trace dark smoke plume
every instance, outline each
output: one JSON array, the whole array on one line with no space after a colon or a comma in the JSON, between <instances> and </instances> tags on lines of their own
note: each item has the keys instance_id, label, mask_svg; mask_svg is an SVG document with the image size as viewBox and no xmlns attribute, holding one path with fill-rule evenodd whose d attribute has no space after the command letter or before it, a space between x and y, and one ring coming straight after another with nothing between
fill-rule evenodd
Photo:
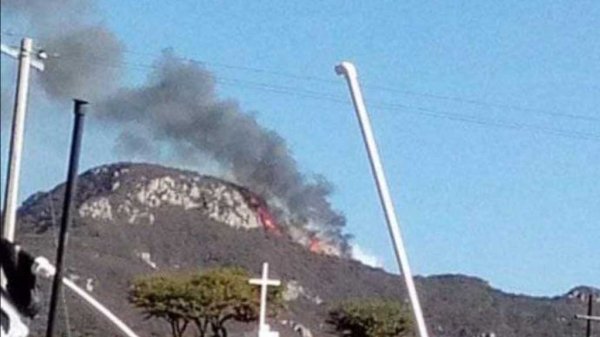
<instances>
[{"instance_id":1,"label":"dark smoke plume","mask_svg":"<svg viewBox=\"0 0 600 337\"><path fill-rule=\"evenodd\" d=\"M155 70L145 86L139 88L123 90L105 103L99 116L117 124L131 123L142 128L146 134L136 137L136 147L155 147L157 151L166 144L171 148L185 149L184 154L187 160L197 154L199 161L207 154L229 169L240 183L270 199L280 201L293 217L293 222L315 228L324 237L340 244L346 242L341 230L345 224L345 218L333 210L328 200L332 186L322 178L309 180L300 173L298 167L285 142L278 134L259 125L255 118L243 112L236 101L220 100L217 95L213 75L196 64L181 61L168 52L155 64ZM145 139L152 139L151 143L145 145L138 143Z\"/></svg>"},{"instance_id":2,"label":"dark smoke plume","mask_svg":"<svg viewBox=\"0 0 600 337\"><path fill-rule=\"evenodd\" d=\"M167 53L157 61L147 84L139 88L115 90L119 83L123 46L112 32L102 25L90 24L91 0L1 0L2 10L8 9L29 20L41 38L37 43L47 49L50 55L58 54L58 58L51 58L46 61L47 69L40 78L42 86L50 98L65 101L74 97L94 100L99 111L98 117L114 127L125 130L118 139L117 150L137 158L156 158L165 149L179 157L179 161L204 166L208 157L233 175L237 181L278 205L288 222L317 232L319 237L335 244L345 252L349 249L347 237L342 233L346 218L333 209L328 199L332 191L331 185L323 178L308 178L302 175L284 140L278 134L259 125L255 118L243 112L236 101L219 99L216 93L215 80L209 72L197 65L184 62Z\"/></svg>"},{"instance_id":3,"label":"dark smoke plume","mask_svg":"<svg viewBox=\"0 0 600 337\"><path fill-rule=\"evenodd\" d=\"M95 100L104 97L113 92L117 88L121 71L119 67L122 62L123 45L109 29L101 25L90 24L89 13L93 7L93 2L88 0L1 0L2 9L27 19L36 35L35 47L46 50L50 56L45 62L46 66L43 76L40 76L42 87L51 99L65 101L75 98Z\"/></svg>"},{"instance_id":4,"label":"dark smoke plume","mask_svg":"<svg viewBox=\"0 0 600 337\"><path fill-rule=\"evenodd\" d=\"M150 158L155 157L159 155L159 151L152 146L152 142L150 140L143 137L139 134L134 133L129 130L124 130L117 139L117 143L115 149L119 154L125 157L131 158L131 154L144 158Z\"/></svg>"},{"instance_id":5,"label":"dark smoke plume","mask_svg":"<svg viewBox=\"0 0 600 337\"><path fill-rule=\"evenodd\" d=\"M113 92L117 87L121 71L118 66L122 61L123 47L112 32L103 27L95 26L78 29L46 40L44 46L51 54L56 53L59 57L51 57L46 61L47 69L44 75L40 76L42 86L51 97L60 99L77 97L83 99L93 100L104 97Z\"/></svg>"}]
</instances>

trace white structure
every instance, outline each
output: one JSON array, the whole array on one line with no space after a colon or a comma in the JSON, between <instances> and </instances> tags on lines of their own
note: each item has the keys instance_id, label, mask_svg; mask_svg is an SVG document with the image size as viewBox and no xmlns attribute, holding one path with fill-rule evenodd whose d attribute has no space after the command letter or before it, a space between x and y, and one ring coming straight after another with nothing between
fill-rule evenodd
<instances>
[{"instance_id":1,"label":"white structure","mask_svg":"<svg viewBox=\"0 0 600 337\"><path fill-rule=\"evenodd\" d=\"M29 334L29 330L26 324L22 320L21 316L18 311L13 305L10 300L6 299L3 292L0 296L0 309L3 316L5 315L8 324L0 326L0 336L13 337L27 337Z\"/></svg>"},{"instance_id":2,"label":"white structure","mask_svg":"<svg viewBox=\"0 0 600 337\"><path fill-rule=\"evenodd\" d=\"M258 337L279 337L279 333L275 331L271 331L269 326L266 322L267 293L268 286L280 286L281 284L280 280L272 280L268 278L268 263L264 262L262 270L262 277L259 279L250 279L248 283L255 285L260 285L261 287L260 311L259 322Z\"/></svg>"},{"instance_id":3,"label":"white structure","mask_svg":"<svg viewBox=\"0 0 600 337\"><path fill-rule=\"evenodd\" d=\"M576 315L576 318L579 319L583 320L592 321L600 322L600 316L582 315Z\"/></svg>"},{"instance_id":4,"label":"white structure","mask_svg":"<svg viewBox=\"0 0 600 337\"><path fill-rule=\"evenodd\" d=\"M33 41L27 37L22 40L20 49L15 49L3 44L0 45L2 53L18 60L19 64L14 109L13 122L11 135L6 190L4 203L3 226L2 237L11 242L14 241L17 204L18 198L18 187L20 175L25 118L29 85L30 68L33 67L40 71L44 71L44 64L39 60L32 57L45 58L46 54L42 52L33 55Z\"/></svg>"},{"instance_id":5,"label":"white structure","mask_svg":"<svg viewBox=\"0 0 600 337\"><path fill-rule=\"evenodd\" d=\"M338 75L343 75L347 80L352 99L359 122L379 195L395 250L397 260L405 280L405 281L420 337L429 337L416 289L409 264L408 258L401 235L399 225L394 208L377 146L358 80L358 75L355 66L349 62L343 62L334 68Z\"/></svg>"},{"instance_id":6,"label":"white structure","mask_svg":"<svg viewBox=\"0 0 600 337\"><path fill-rule=\"evenodd\" d=\"M63 284L69 288L89 304L92 308L96 310L107 319L127 337L139 337L136 333L108 309L94 298L87 292L79 287L72 281L66 278L62 279ZM33 266L32 267L34 274L48 279L54 276L56 272L55 266L50 263L45 257L37 257Z\"/></svg>"}]
</instances>

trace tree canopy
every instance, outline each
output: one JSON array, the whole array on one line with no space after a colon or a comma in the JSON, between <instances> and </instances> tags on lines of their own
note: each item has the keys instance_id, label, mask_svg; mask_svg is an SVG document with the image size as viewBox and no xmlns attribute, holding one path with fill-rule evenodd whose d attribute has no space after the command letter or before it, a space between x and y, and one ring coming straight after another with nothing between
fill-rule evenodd
<instances>
[{"instance_id":1,"label":"tree canopy","mask_svg":"<svg viewBox=\"0 0 600 337\"><path fill-rule=\"evenodd\" d=\"M148 318L157 318L165 320L169 323L173 337L182 337L191 322L196 328L197 336L204 337L210 330L216 337L227 337L227 331L225 325L228 321L233 320L243 322L250 322L257 319L259 310L259 288L247 283L250 277L249 273L240 268L218 268L199 273L162 274L142 277L135 280L130 294L130 302L145 312ZM268 295L270 308L276 308L282 304L281 289L271 288Z\"/></svg>"},{"instance_id":2,"label":"tree canopy","mask_svg":"<svg viewBox=\"0 0 600 337\"><path fill-rule=\"evenodd\" d=\"M356 299L340 303L329 311L329 321L340 334L356 337L403 337L414 336L413 331L413 326L410 313L401 302L395 301L372 299L363 300Z\"/></svg>"}]
</instances>

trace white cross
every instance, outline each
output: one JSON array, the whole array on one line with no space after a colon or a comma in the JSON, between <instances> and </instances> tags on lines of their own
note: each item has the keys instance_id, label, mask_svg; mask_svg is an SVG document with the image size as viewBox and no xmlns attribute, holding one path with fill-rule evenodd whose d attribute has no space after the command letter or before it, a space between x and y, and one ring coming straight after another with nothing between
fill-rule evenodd
<instances>
[{"instance_id":1,"label":"white cross","mask_svg":"<svg viewBox=\"0 0 600 337\"><path fill-rule=\"evenodd\" d=\"M268 263L264 262L262 270L262 277L259 279L250 279L248 283L255 285L260 285L261 287L260 313L259 320L259 336L263 335L267 335L269 330L269 326L265 323L267 299L267 286L281 286L281 280L272 280L268 278Z\"/></svg>"}]
</instances>

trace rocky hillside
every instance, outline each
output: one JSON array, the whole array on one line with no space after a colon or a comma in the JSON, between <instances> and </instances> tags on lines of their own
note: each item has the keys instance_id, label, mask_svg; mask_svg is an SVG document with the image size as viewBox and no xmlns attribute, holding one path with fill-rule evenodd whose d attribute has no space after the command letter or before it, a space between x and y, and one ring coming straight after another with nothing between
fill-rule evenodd
<instances>
[{"instance_id":1,"label":"rocky hillside","mask_svg":"<svg viewBox=\"0 0 600 337\"><path fill-rule=\"evenodd\" d=\"M331 336L331 329L324 320L328 306L336 301L353 297L379 297L404 299L400 277L336 255L334 251L315 249L309 233L282 227L269 212L266 202L242 187L225 181L191 172L145 164L116 164L90 170L80 177L74 220L69 242L66 275L114 310L142 336L168 336L163 324L146 319L127 303L127 291L134 276L168 270L199 269L213 266L232 265L242 266L259 275L262 262L267 261L273 274L286 282L287 310L270 322L285 337L295 335L286 322L292 320L309 327L314 336ZM595 291L596 301L600 302L599 290L587 287L578 287L564 295L553 298L540 298L502 293L480 279L458 275L445 275L416 279L431 334L436 337L515 337L542 336L555 337L582 336L585 330L583 323L573 319L574 313L582 313L586 311L585 296ZM39 193L28 199L20 209L18 240L35 253L53 258L64 188L62 184L48 193ZM63 331L70 327L71 336L117 336L104 320L67 292L60 320ZM253 329L255 325L240 325L233 327L237 335ZM45 312L34 322L40 336L45 321Z\"/></svg>"}]
</instances>

